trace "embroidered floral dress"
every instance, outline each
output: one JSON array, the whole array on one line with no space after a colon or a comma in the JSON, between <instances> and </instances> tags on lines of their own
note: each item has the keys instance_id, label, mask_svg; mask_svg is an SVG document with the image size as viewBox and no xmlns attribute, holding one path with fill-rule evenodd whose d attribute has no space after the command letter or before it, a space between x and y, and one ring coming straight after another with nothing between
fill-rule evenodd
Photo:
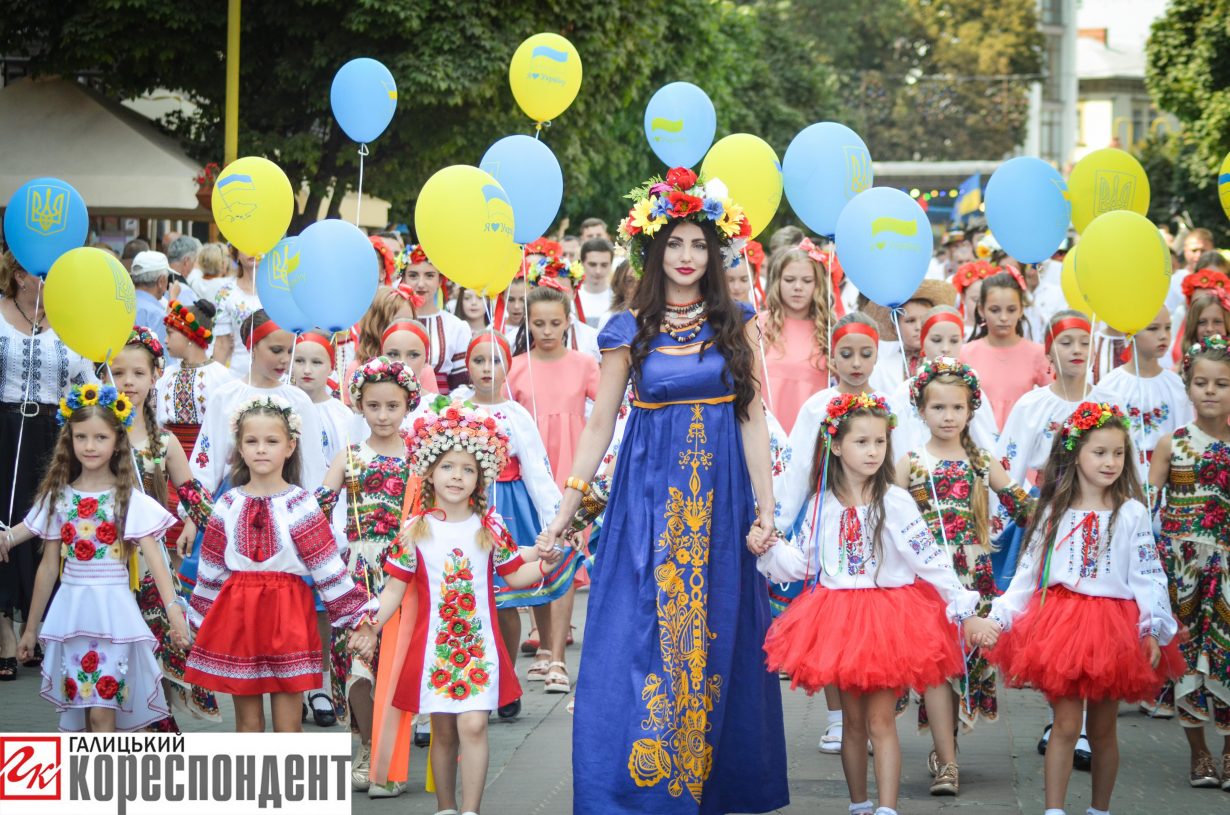
<instances>
[{"instance_id":1,"label":"embroidered floral dress","mask_svg":"<svg viewBox=\"0 0 1230 815\"><path fill-rule=\"evenodd\" d=\"M113 492L87 492L66 488L49 513L46 501L38 501L24 520L28 528L51 545L60 540L62 570L59 588L50 605L38 638L44 649L41 695L59 708L61 731L76 732L85 731L87 708L102 707L116 710L116 730L127 732L141 729L169 716L161 683L161 672L154 652L159 644L144 621L132 592L129 556L124 553L123 541L164 534L175 519L153 500L135 490L130 498L122 537L116 527Z\"/></svg>"},{"instance_id":2,"label":"embroidered floral dress","mask_svg":"<svg viewBox=\"0 0 1230 815\"><path fill-rule=\"evenodd\" d=\"M496 623L493 574L506 575L518 569L523 562L498 516L493 513L485 523L496 534L497 544L493 551L482 549L476 538L482 522L474 513L467 520L451 523L427 514L431 537L412 547L398 547L389 557L385 567L391 577L413 583L418 587L419 612L406 664L394 697L394 706L417 713L456 713L493 710L518 698L521 694Z\"/></svg>"},{"instance_id":3,"label":"embroidered floral dress","mask_svg":"<svg viewBox=\"0 0 1230 815\"><path fill-rule=\"evenodd\" d=\"M1191 403L1181 379L1172 371L1164 371L1152 377L1139 377L1135 375L1133 365L1125 364L1106 375L1089 394L1087 402L1107 402L1118 406L1129 419L1133 446L1142 455L1138 456L1138 469L1142 482L1147 480L1147 462L1160 439L1191 421L1194 417Z\"/></svg>"},{"instance_id":4,"label":"embroidered floral dress","mask_svg":"<svg viewBox=\"0 0 1230 815\"><path fill-rule=\"evenodd\" d=\"M999 595L993 574L989 541L978 540L973 512L972 497L976 480L985 480L990 455L982 450L982 459L975 468L963 460L934 460L911 450L909 454L909 491L935 538L951 557L954 570L963 586L977 591L981 599L977 610L983 615L989 612L991 601ZM979 650L966 656L966 675L953 678L951 684L960 701L959 716L963 728L970 729L981 718L991 722L997 718L997 689L996 672ZM997 493L1001 509L1012 520L1025 524L1034 503L1017 483L1012 482ZM1003 517L988 506L989 532L992 539L1002 530ZM929 726L925 703L919 702L919 728Z\"/></svg>"},{"instance_id":5,"label":"embroidered floral dress","mask_svg":"<svg viewBox=\"0 0 1230 815\"><path fill-rule=\"evenodd\" d=\"M166 371L159 379L155 387L156 399L156 417L159 424L174 434L184 450L185 456L190 456L206 414L212 393L219 387L232 379L231 371L216 361L211 360L199 365L182 364Z\"/></svg>"},{"instance_id":6,"label":"embroidered floral dress","mask_svg":"<svg viewBox=\"0 0 1230 815\"><path fill-rule=\"evenodd\" d=\"M1230 735L1230 528L1227 523L1230 506L1230 447L1191 424L1174 431L1169 476L1161 509L1161 534L1157 544L1168 574L1172 608L1178 621L1186 629L1189 639L1179 645L1187 664L1187 673L1175 683L1176 703L1184 723L1194 726L1212 721L1221 735Z\"/></svg>"}]
</instances>

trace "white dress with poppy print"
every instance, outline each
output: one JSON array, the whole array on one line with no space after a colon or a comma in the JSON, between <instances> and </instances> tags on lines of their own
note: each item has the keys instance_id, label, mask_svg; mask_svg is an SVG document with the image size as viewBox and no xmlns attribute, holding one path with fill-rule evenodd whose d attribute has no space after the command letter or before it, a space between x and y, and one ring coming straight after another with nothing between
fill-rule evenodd
<instances>
[{"instance_id":1,"label":"white dress with poppy print","mask_svg":"<svg viewBox=\"0 0 1230 815\"><path fill-rule=\"evenodd\" d=\"M145 622L130 586L129 564L114 522L115 510L112 492L83 492L67 487L48 513L47 501L38 501L24 520L29 530L46 541L61 540L62 582L48 610L39 637L44 650L41 695L60 710L60 731L81 733L85 728L87 707L114 708L118 732L137 731L170 715L163 695L161 668L154 654L158 643ZM123 539L134 541L147 536L158 537L177 521L160 504L138 491L129 499Z\"/></svg>"},{"instance_id":2,"label":"white dress with poppy print","mask_svg":"<svg viewBox=\"0 0 1230 815\"><path fill-rule=\"evenodd\" d=\"M394 547L384 567L391 577L416 584L419 592L419 613L406 664L394 701L396 707L423 713L457 713L495 709L520 697L520 688L508 660L496 622L492 574L506 575L520 567L523 562L497 515L491 513L487 527L498 531L496 549L487 552L476 542L481 520L476 514L464 521L450 523L428 515L431 537L410 550Z\"/></svg>"}]
</instances>

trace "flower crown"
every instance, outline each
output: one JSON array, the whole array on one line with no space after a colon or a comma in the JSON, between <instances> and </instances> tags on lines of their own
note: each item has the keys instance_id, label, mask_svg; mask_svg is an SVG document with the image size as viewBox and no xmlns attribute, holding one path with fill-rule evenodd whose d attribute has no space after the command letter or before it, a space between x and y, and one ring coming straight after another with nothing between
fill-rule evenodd
<instances>
[{"instance_id":1,"label":"flower crown","mask_svg":"<svg viewBox=\"0 0 1230 815\"><path fill-rule=\"evenodd\" d=\"M1130 428L1128 419L1117 406L1107 403L1082 402L1063 424L1061 430L1061 438L1064 449L1073 452L1080 437L1084 434L1103 427L1113 421L1121 425L1125 430Z\"/></svg>"},{"instance_id":2,"label":"flower crown","mask_svg":"<svg viewBox=\"0 0 1230 815\"><path fill-rule=\"evenodd\" d=\"M687 168L675 167L668 172L664 180L659 177L651 178L646 184L631 191L626 197L635 203L618 227L618 235L629 247L630 261L638 279L643 272L644 259L650 242L659 229L674 220L687 220L700 224L713 221L719 239L731 253L730 262L751 235L751 227L741 207L732 201L724 184L717 178L701 182L696 173Z\"/></svg>"},{"instance_id":3,"label":"flower crown","mask_svg":"<svg viewBox=\"0 0 1230 815\"><path fill-rule=\"evenodd\" d=\"M419 475L424 476L433 464L448 451L457 450L472 453L477 460L487 485L495 482L508 457L508 438L489 414L472 404L440 395L430 405L431 413L424 417L416 418L408 441L411 457Z\"/></svg>"},{"instance_id":4,"label":"flower crown","mask_svg":"<svg viewBox=\"0 0 1230 815\"><path fill-rule=\"evenodd\" d=\"M129 428L133 421L134 406L131 400L112 385L102 385L90 383L83 385L74 385L67 396L61 399L56 417L58 425L63 427L76 410L92 405L96 405L110 409L125 429Z\"/></svg>"},{"instance_id":5,"label":"flower crown","mask_svg":"<svg viewBox=\"0 0 1230 815\"><path fill-rule=\"evenodd\" d=\"M409 409L414 410L419 403L420 385L412 371L400 361L394 361L384 355L369 360L357 369L351 377L349 385L349 394L353 405L359 405L362 398L362 388L368 384L378 382L392 382L406 391L409 397Z\"/></svg>"},{"instance_id":6,"label":"flower crown","mask_svg":"<svg viewBox=\"0 0 1230 815\"><path fill-rule=\"evenodd\" d=\"M168 306L168 312L164 319L164 324L168 327L178 331L201 348L208 348L213 336L211 330L201 325L197 319L196 314L177 300L171 300Z\"/></svg>"},{"instance_id":7,"label":"flower crown","mask_svg":"<svg viewBox=\"0 0 1230 815\"><path fill-rule=\"evenodd\" d=\"M563 254L562 245L558 242L545 237L540 237L525 245L524 249L525 255L541 255L551 258L560 258Z\"/></svg>"},{"instance_id":8,"label":"flower crown","mask_svg":"<svg viewBox=\"0 0 1230 815\"><path fill-rule=\"evenodd\" d=\"M233 436L238 436L240 426L245 415L251 412L262 409L268 409L280 412L286 420L292 440L300 438L302 431L302 421L300 417L293 409L289 401L278 395L265 395L251 398L240 403L232 413L230 419L230 429Z\"/></svg>"},{"instance_id":9,"label":"flower crown","mask_svg":"<svg viewBox=\"0 0 1230 815\"><path fill-rule=\"evenodd\" d=\"M545 256L530 266L527 277L530 285L542 285L544 280L565 277L570 278L574 288L582 282L585 276L583 264L579 263L573 263L562 257Z\"/></svg>"},{"instance_id":10,"label":"flower crown","mask_svg":"<svg viewBox=\"0 0 1230 815\"><path fill-rule=\"evenodd\" d=\"M397 267L399 271L404 269L412 265L430 263L428 256L422 248L420 244L408 244L397 257Z\"/></svg>"},{"instance_id":11,"label":"flower crown","mask_svg":"<svg viewBox=\"0 0 1230 815\"><path fill-rule=\"evenodd\" d=\"M1196 355L1208 351L1220 351L1224 353L1230 353L1230 344L1222 335L1213 334L1189 346L1183 356L1181 364L1182 377L1185 381L1189 378L1191 368L1194 363Z\"/></svg>"},{"instance_id":12,"label":"flower crown","mask_svg":"<svg viewBox=\"0 0 1230 815\"><path fill-rule=\"evenodd\" d=\"M1189 306L1197 291L1202 290L1207 290L1218 296L1221 301L1225 303L1227 294L1230 293L1230 278L1224 273L1214 268L1203 268L1183 278L1181 287L1184 296Z\"/></svg>"},{"instance_id":13,"label":"flower crown","mask_svg":"<svg viewBox=\"0 0 1230 815\"><path fill-rule=\"evenodd\" d=\"M973 283L991 276L1002 270L985 260L979 260L963 264L959 266L956 273L950 281L960 294Z\"/></svg>"},{"instance_id":14,"label":"flower crown","mask_svg":"<svg viewBox=\"0 0 1230 815\"><path fill-rule=\"evenodd\" d=\"M981 390L977 375L970 367L954 358L941 356L923 362L916 375L911 381L909 390L911 401L917 406L921 406L922 395L925 387L938 377L951 375L960 378L970 393L971 410L977 410L981 405Z\"/></svg>"},{"instance_id":15,"label":"flower crown","mask_svg":"<svg viewBox=\"0 0 1230 815\"><path fill-rule=\"evenodd\" d=\"M163 345L155 335L147 328L135 324L125 345L139 345L149 352L153 358L156 373L160 374L164 368L165 358Z\"/></svg>"},{"instance_id":16,"label":"flower crown","mask_svg":"<svg viewBox=\"0 0 1230 815\"><path fill-rule=\"evenodd\" d=\"M849 416L853 412L864 409L885 411L888 415L888 422L890 429L897 426L896 416L892 413L885 399L881 396L864 393L858 394L840 394L836 396L829 402L825 416L821 421L824 438L829 439L836 435L840 426Z\"/></svg>"}]
</instances>

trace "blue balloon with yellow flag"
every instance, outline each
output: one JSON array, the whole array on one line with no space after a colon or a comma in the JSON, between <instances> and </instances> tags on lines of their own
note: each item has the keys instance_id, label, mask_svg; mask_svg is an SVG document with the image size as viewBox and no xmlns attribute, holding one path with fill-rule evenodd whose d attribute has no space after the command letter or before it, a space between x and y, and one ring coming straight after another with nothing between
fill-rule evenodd
<instances>
[{"instance_id":1,"label":"blue balloon with yellow flag","mask_svg":"<svg viewBox=\"0 0 1230 815\"><path fill-rule=\"evenodd\" d=\"M919 287L929 267L934 245L934 237L926 214L914 199L900 190L886 187L874 187L859 194L846 205L837 220L835 238L838 258L846 275L859 291L873 301L888 308L897 308L905 304Z\"/></svg>"},{"instance_id":2,"label":"blue balloon with yellow flag","mask_svg":"<svg viewBox=\"0 0 1230 815\"><path fill-rule=\"evenodd\" d=\"M1223 161L1219 170L1218 181L1218 189L1219 199L1224 213L1230 218L1230 155L1229 153Z\"/></svg>"},{"instance_id":3,"label":"blue balloon with yellow flag","mask_svg":"<svg viewBox=\"0 0 1230 815\"><path fill-rule=\"evenodd\" d=\"M372 142L382 134L391 121L397 107L397 87L391 72L379 61L365 57L350 60L338 70L331 85L330 100L335 119L349 138L361 144Z\"/></svg>"},{"instance_id":4,"label":"blue balloon with yellow flag","mask_svg":"<svg viewBox=\"0 0 1230 815\"><path fill-rule=\"evenodd\" d=\"M303 312L294 299L291 289L291 279L298 276L300 257L297 237L288 237L279 242L276 246L262 257L256 271L256 289L261 306L278 326L288 331L299 334L312 329L315 324Z\"/></svg>"},{"instance_id":5,"label":"blue balloon with yellow flag","mask_svg":"<svg viewBox=\"0 0 1230 815\"><path fill-rule=\"evenodd\" d=\"M506 194L514 215L514 242L522 244L529 243L542 236L551 225L559 211L563 193L563 175L558 160L546 144L530 136L517 134L496 141L483 156L478 168L494 177Z\"/></svg>"},{"instance_id":6,"label":"blue balloon with yellow flag","mask_svg":"<svg viewBox=\"0 0 1230 815\"><path fill-rule=\"evenodd\" d=\"M70 250L84 245L88 234L88 213L85 203L78 191L65 181L50 176L31 180L20 186L9 199L4 216L4 237L8 247L21 267L32 274L45 278L57 259Z\"/></svg>"},{"instance_id":7,"label":"blue balloon with yellow flag","mask_svg":"<svg viewBox=\"0 0 1230 815\"><path fill-rule=\"evenodd\" d=\"M712 102L703 89L689 82L672 82L656 91L647 105L644 116L644 130L648 143L655 155L669 167L692 167L703 158L712 144L716 131L716 112Z\"/></svg>"}]
</instances>

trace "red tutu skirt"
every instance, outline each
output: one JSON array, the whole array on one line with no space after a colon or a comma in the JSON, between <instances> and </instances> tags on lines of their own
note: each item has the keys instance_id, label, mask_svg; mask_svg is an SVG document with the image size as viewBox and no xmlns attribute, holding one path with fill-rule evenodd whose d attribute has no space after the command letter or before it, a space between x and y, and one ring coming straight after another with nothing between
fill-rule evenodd
<instances>
[{"instance_id":1,"label":"red tutu skirt","mask_svg":"<svg viewBox=\"0 0 1230 815\"><path fill-rule=\"evenodd\" d=\"M818 586L799 595L769 629L764 646L769 669L790 674L792 687L803 686L810 694L828 685L862 693L888 689L898 691L908 688L918 691L943 684L964 670L957 629L946 617L944 604L932 587L916 582L906 587L838 590Z\"/></svg>"},{"instance_id":2,"label":"red tutu skirt","mask_svg":"<svg viewBox=\"0 0 1230 815\"><path fill-rule=\"evenodd\" d=\"M1047 589L1045 604L1041 603L1041 591L1034 594L1025 610L987 656L999 668L1007 684L1014 687L1030 686L1052 699L1081 698L1093 701L1116 699L1133 702L1154 698L1167 679L1184 674L1186 666L1175 641L1162 648L1162 657L1156 670L1150 666L1138 633L1138 606L1131 600L1082 595L1059 585Z\"/></svg>"},{"instance_id":3,"label":"red tutu skirt","mask_svg":"<svg viewBox=\"0 0 1230 815\"><path fill-rule=\"evenodd\" d=\"M226 581L205 618L190 652L184 678L186 682L218 692L239 695L306 691L319 687L322 665L322 646L317 627L311 590L298 575L276 572L235 572Z\"/></svg>"}]
</instances>

